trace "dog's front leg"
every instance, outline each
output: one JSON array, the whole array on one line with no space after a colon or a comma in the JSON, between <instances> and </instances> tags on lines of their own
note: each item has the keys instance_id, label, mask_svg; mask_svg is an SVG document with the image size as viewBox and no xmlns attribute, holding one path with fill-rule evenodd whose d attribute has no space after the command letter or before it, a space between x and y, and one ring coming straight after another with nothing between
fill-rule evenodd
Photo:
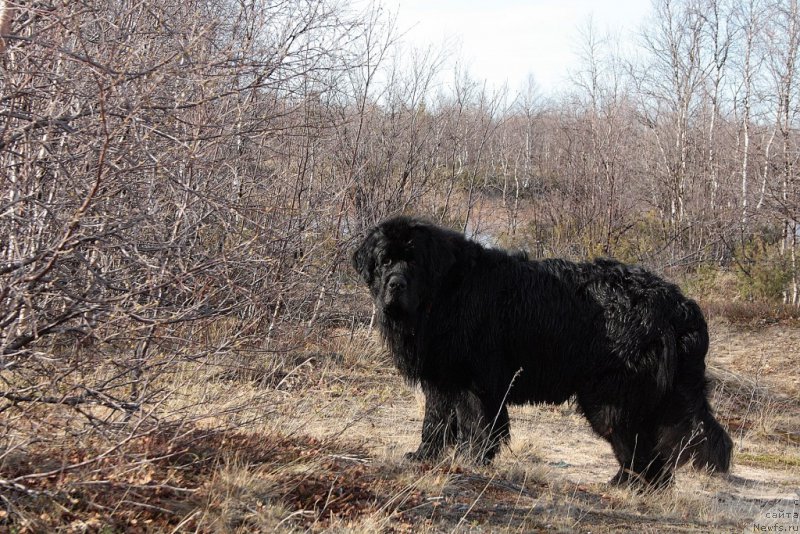
<instances>
[{"instance_id":1,"label":"dog's front leg","mask_svg":"<svg viewBox=\"0 0 800 534\"><path fill-rule=\"evenodd\" d=\"M456 403L453 396L442 392L432 385L423 383L423 391L425 395L425 411L422 429L422 439L417 451L406 453L405 458L418 461L427 460L434 460L440 457L445 448L456 443L457 435Z\"/></svg>"}]
</instances>

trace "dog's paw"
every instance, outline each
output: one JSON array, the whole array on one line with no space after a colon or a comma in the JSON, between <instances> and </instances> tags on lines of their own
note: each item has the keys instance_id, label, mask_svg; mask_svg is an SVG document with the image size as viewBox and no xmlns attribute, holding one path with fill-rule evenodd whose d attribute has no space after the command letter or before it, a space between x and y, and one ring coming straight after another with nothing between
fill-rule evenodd
<instances>
[{"instance_id":1,"label":"dog's paw","mask_svg":"<svg viewBox=\"0 0 800 534\"><path fill-rule=\"evenodd\" d=\"M415 462L423 462L435 460L440 456L440 451L434 451L427 447L420 446L416 451L404 453L404 460Z\"/></svg>"}]
</instances>

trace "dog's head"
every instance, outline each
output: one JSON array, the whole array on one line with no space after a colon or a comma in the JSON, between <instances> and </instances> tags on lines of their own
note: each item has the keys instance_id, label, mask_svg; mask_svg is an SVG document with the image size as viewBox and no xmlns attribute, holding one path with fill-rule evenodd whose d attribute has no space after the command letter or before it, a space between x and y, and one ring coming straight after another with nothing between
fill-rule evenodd
<instances>
[{"instance_id":1,"label":"dog's head","mask_svg":"<svg viewBox=\"0 0 800 534\"><path fill-rule=\"evenodd\" d=\"M451 267L455 260L449 235L431 224L409 217L395 217L384 221L370 230L353 254L352 265L369 287L375 301L385 315L394 319L413 318L422 303L434 297L436 288L442 275Z\"/></svg>"}]
</instances>

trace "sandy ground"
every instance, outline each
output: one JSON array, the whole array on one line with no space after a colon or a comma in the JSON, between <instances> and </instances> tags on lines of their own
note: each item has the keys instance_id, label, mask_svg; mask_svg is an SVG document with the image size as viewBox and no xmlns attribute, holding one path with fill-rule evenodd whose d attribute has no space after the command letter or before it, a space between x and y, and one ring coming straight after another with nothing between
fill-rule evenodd
<instances>
[{"instance_id":1,"label":"sandy ground","mask_svg":"<svg viewBox=\"0 0 800 534\"><path fill-rule=\"evenodd\" d=\"M462 478L491 481L485 486L496 485L526 496L530 487L540 487L530 505L546 517L556 517L558 509L567 509L566 515L577 519L573 522L514 523L513 515L521 505L518 497L511 515L499 515L511 530L552 527L568 530L634 530L645 524L644 531L719 529L732 532L751 527L771 506L800 507L800 383L796 360L800 359L800 328L781 326L745 328L718 321L712 324L712 347L707 361L712 375L716 378L713 403L722 422L728 427L735 442L734 464L730 474L711 476L683 467L669 496L643 503L629 491L610 488L604 483L616 472L616 463L608 445L592 433L587 423L570 405L512 407L512 442L489 468L468 468L439 489L448 503L457 508L457 500L447 501L447 496L470 491ZM297 431L329 438L343 438L361 445L375 462L404 464L403 453L416 448L422 416L422 395L406 386L389 366L363 380L342 384L342 391L326 391L305 399L303 410L311 416L297 423ZM495 530L499 525L485 519L470 524L477 531ZM478 494L472 504L483 498L484 511L499 509L487 494ZM438 516L447 529L454 526L446 513L430 514L434 526Z\"/></svg>"}]
</instances>

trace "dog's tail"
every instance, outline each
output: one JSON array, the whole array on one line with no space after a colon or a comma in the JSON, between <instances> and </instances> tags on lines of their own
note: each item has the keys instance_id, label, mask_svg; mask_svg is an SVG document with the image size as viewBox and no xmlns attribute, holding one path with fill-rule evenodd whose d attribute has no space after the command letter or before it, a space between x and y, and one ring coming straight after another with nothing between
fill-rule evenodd
<instances>
[{"instance_id":1,"label":"dog's tail","mask_svg":"<svg viewBox=\"0 0 800 534\"><path fill-rule=\"evenodd\" d=\"M686 298L678 307L678 311L672 321L677 335L677 349L680 365L690 365L704 375L705 367L705 359L709 346L709 336L707 324L700 308L695 301Z\"/></svg>"},{"instance_id":2,"label":"dog's tail","mask_svg":"<svg viewBox=\"0 0 800 534\"><path fill-rule=\"evenodd\" d=\"M704 378L705 372L705 357L709 347L709 337L707 324L699 307L694 301L680 296L681 300L675 308L675 312L670 319L664 319L670 323L671 332L662 332L656 342L652 344L649 352L657 364L655 371L656 386L659 393L665 395L675 388L690 383L701 389L705 388Z\"/></svg>"},{"instance_id":3,"label":"dog's tail","mask_svg":"<svg viewBox=\"0 0 800 534\"><path fill-rule=\"evenodd\" d=\"M709 338L707 324L699 307L693 300L687 299L680 304L680 311L673 320L676 336L677 371L675 375L674 389L667 400L668 410L682 422L661 430L660 443L663 448L671 451L670 455L678 466L691 459L694 467L700 469L710 469L716 472L727 472L730 467L733 443L730 437L713 415L713 411L708 401L708 381L705 375L705 358L709 345Z\"/></svg>"},{"instance_id":4,"label":"dog's tail","mask_svg":"<svg viewBox=\"0 0 800 534\"><path fill-rule=\"evenodd\" d=\"M690 461L695 469L708 470L719 473L729 472L733 445L731 438L715 418L707 400L703 397L699 405L694 407L695 413L685 414L678 423L660 427L657 448L661 456L676 468ZM668 410L675 410L673 414L687 410L686 400L681 394L676 392L674 397L668 400L669 406Z\"/></svg>"},{"instance_id":5,"label":"dog's tail","mask_svg":"<svg viewBox=\"0 0 800 534\"><path fill-rule=\"evenodd\" d=\"M710 469L714 471L724 473L729 471L733 446L732 439L715 418L707 400L703 398L703 404L695 428L699 429L701 440L693 454L692 465L698 469Z\"/></svg>"}]
</instances>

